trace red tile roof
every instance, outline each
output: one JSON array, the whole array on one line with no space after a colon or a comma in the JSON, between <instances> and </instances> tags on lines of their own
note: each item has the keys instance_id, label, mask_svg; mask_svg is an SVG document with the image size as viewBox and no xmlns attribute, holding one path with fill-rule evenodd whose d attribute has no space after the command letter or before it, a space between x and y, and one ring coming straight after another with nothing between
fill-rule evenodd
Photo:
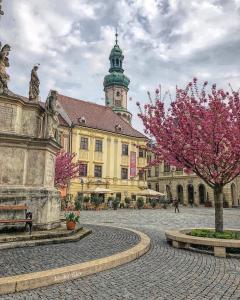
<instances>
[{"instance_id":1,"label":"red tile roof","mask_svg":"<svg viewBox=\"0 0 240 300\"><path fill-rule=\"evenodd\" d=\"M110 132L116 132L115 125L121 125L121 130L120 134L140 138L146 138L145 136L133 128L125 121L108 107L94 103L72 98L64 95L58 94L58 101L73 123L75 125L85 126L91 128L102 130ZM79 124L79 117L84 117L87 123L84 125Z\"/></svg>"},{"instance_id":2,"label":"red tile roof","mask_svg":"<svg viewBox=\"0 0 240 300\"><path fill-rule=\"evenodd\" d=\"M58 116L59 121L61 126L69 127L69 125L66 121L62 116L60 113Z\"/></svg>"}]
</instances>

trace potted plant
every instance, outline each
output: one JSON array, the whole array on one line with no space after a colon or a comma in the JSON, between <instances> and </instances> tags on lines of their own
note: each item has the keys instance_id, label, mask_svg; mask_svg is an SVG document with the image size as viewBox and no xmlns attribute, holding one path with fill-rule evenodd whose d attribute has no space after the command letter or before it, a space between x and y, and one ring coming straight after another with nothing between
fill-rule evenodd
<instances>
[{"instance_id":1,"label":"potted plant","mask_svg":"<svg viewBox=\"0 0 240 300\"><path fill-rule=\"evenodd\" d=\"M65 214L66 222L67 230L74 230L76 226L76 223L79 222L79 218L80 218L79 214L78 214L74 212L70 212Z\"/></svg>"},{"instance_id":2,"label":"potted plant","mask_svg":"<svg viewBox=\"0 0 240 300\"><path fill-rule=\"evenodd\" d=\"M131 198L129 197L125 197L125 203L127 208L128 208L131 202Z\"/></svg>"},{"instance_id":3,"label":"potted plant","mask_svg":"<svg viewBox=\"0 0 240 300\"><path fill-rule=\"evenodd\" d=\"M91 199L91 203L93 203L95 207L96 210L98 210L99 206L102 202L102 200L99 196L95 195L93 195L93 197Z\"/></svg>"},{"instance_id":4,"label":"potted plant","mask_svg":"<svg viewBox=\"0 0 240 300\"><path fill-rule=\"evenodd\" d=\"M77 211L81 211L80 210L82 207L83 198L82 194L78 194L76 197L75 202L75 208Z\"/></svg>"},{"instance_id":5,"label":"potted plant","mask_svg":"<svg viewBox=\"0 0 240 300\"><path fill-rule=\"evenodd\" d=\"M171 202L171 201L167 199L164 197L159 200L161 201L159 201L162 206L162 208L167 209L167 207Z\"/></svg>"},{"instance_id":6,"label":"potted plant","mask_svg":"<svg viewBox=\"0 0 240 300\"><path fill-rule=\"evenodd\" d=\"M88 203L90 201L90 197L88 196L84 196L83 198L83 202L86 203Z\"/></svg>"},{"instance_id":7,"label":"potted plant","mask_svg":"<svg viewBox=\"0 0 240 300\"><path fill-rule=\"evenodd\" d=\"M157 201L154 197L153 199L150 199L150 204L153 209L155 208L158 202Z\"/></svg>"},{"instance_id":8,"label":"potted plant","mask_svg":"<svg viewBox=\"0 0 240 300\"><path fill-rule=\"evenodd\" d=\"M115 198L112 203L114 211L115 209L116 211L118 207L120 202L118 198Z\"/></svg>"},{"instance_id":9,"label":"potted plant","mask_svg":"<svg viewBox=\"0 0 240 300\"><path fill-rule=\"evenodd\" d=\"M144 200L143 197L139 197L137 200L137 208L139 209L143 208L144 204Z\"/></svg>"}]
</instances>

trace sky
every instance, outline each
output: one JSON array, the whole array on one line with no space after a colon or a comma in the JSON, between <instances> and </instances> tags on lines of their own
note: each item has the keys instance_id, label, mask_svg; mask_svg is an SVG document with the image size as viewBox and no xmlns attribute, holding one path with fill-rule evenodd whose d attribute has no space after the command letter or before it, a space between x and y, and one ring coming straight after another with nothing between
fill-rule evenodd
<instances>
[{"instance_id":1,"label":"sky","mask_svg":"<svg viewBox=\"0 0 240 300\"><path fill-rule=\"evenodd\" d=\"M215 83L220 87L228 88L228 82L236 89L240 87L240 0L70 0L3 0L2 7L5 14L0 21L0 41L11 45L9 74L11 78L9 85L10 90L21 95L27 96L31 69L36 63L40 63L39 74L40 81L41 99L45 100L50 89L55 89L60 93L68 96L98 103L104 105L103 78L108 74L109 64L109 55L114 43L116 26L119 33L119 44L124 53L124 59L123 66L126 74L130 79L128 108L133 114L133 126L142 131L141 121L137 117L138 109L136 105L137 100L142 104L147 102L147 91L153 92L160 84L164 92L169 90L173 99L176 85L183 87L195 76L200 80ZM169 96L164 101L170 102Z\"/></svg>"}]
</instances>

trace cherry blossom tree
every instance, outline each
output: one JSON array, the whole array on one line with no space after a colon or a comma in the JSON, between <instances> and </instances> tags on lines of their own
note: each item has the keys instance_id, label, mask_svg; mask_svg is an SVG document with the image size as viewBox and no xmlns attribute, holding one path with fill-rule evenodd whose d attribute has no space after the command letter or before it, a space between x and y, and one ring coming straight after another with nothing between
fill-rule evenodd
<instances>
[{"instance_id":1,"label":"cherry blossom tree","mask_svg":"<svg viewBox=\"0 0 240 300\"><path fill-rule=\"evenodd\" d=\"M76 155L75 153L70 153L63 150L58 153L58 154L56 158L55 171L55 186L61 188L66 187L69 182L71 179L79 177L79 173L81 169L81 162L79 161L74 162Z\"/></svg>"},{"instance_id":2,"label":"cherry blossom tree","mask_svg":"<svg viewBox=\"0 0 240 300\"><path fill-rule=\"evenodd\" d=\"M156 97L153 102L150 95L150 102L141 109L139 102L140 111L139 115L143 122L145 128L145 132L151 136L155 141L154 145L151 150L156 154L157 159L153 162L157 164L164 160L176 167L183 168L187 172L193 172L206 182L214 191L215 213L215 231L223 232L223 187L240 174L240 93L232 90L228 93L222 89L217 89L216 84L212 85L211 89L207 89L208 84L206 81L200 91L198 88L197 79L195 78L183 89L176 88L176 97L167 110L160 98L159 90L156 90Z\"/></svg>"}]
</instances>

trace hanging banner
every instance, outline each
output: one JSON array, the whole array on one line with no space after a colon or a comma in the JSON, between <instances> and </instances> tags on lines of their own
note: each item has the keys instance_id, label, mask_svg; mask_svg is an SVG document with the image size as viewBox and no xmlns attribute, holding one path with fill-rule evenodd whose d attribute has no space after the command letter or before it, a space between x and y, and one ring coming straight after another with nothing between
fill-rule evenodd
<instances>
[{"instance_id":1,"label":"hanging banner","mask_svg":"<svg viewBox=\"0 0 240 300\"><path fill-rule=\"evenodd\" d=\"M137 165L136 158L136 152L132 152L131 150L130 155L130 177L135 177L137 174L136 163Z\"/></svg>"}]
</instances>

